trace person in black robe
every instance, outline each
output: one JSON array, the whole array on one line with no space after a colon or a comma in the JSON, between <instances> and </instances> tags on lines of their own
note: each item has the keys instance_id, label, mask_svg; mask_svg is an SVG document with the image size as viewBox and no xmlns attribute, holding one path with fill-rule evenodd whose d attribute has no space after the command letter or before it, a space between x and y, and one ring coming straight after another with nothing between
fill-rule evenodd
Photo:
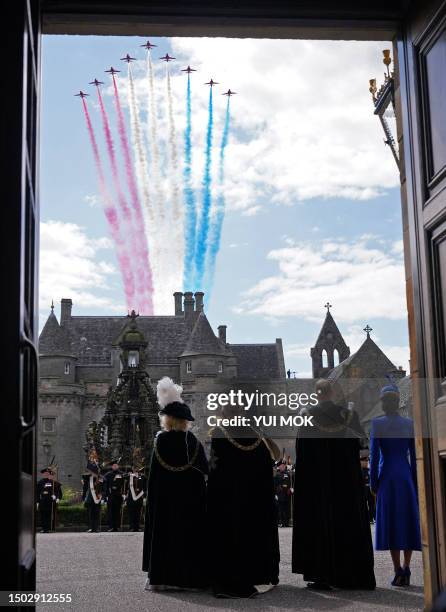
<instances>
[{"instance_id":1,"label":"person in black robe","mask_svg":"<svg viewBox=\"0 0 446 612\"><path fill-rule=\"evenodd\" d=\"M192 432L188 431L188 423L194 419L189 408L181 399L181 388L166 377L158 382L158 401L161 407L160 413L163 430L156 435L150 463L143 547L143 571L148 573L145 590L187 589L199 589L208 586L207 569L209 562L206 553L206 477L208 470L207 459L202 445Z\"/></svg>"},{"instance_id":2,"label":"person in black robe","mask_svg":"<svg viewBox=\"0 0 446 612\"><path fill-rule=\"evenodd\" d=\"M280 558L273 469L274 461L271 455L271 441L267 441L249 428L228 428L216 427L211 433L211 454L208 484L208 531L212 536L209 564L212 573L211 580L215 597L250 597L279 583L279 562Z\"/></svg>"},{"instance_id":3,"label":"person in black robe","mask_svg":"<svg viewBox=\"0 0 446 612\"><path fill-rule=\"evenodd\" d=\"M323 379L317 382L316 387L319 402L317 406L305 410L305 414L313 417L313 427L302 427L296 442L296 459L292 554L292 573L302 574L309 587L316 589L329 589L333 587L348 589L375 589L373 549L360 460L360 438L365 436L355 412L337 405L332 400L333 392L330 381Z\"/></svg>"}]
</instances>

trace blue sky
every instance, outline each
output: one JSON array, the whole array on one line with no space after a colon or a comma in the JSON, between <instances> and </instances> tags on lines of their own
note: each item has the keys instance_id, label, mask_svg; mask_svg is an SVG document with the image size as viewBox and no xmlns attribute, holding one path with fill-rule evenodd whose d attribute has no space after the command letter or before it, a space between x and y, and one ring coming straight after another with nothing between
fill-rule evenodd
<instances>
[{"instance_id":1,"label":"blue sky","mask_svg":"<svg viewBox=\"0 0 446 612\"><path fill-rule=\"evenodd\" d=\"M239 93L232 100L232 123L227 155L225 192L227 208L211 301L205 306L212 325L228 324L228 342L268 342L283 338L287 366L303 377L311 372L309 353L323 321L327 299L333 304L332 313L352 350L356 350L365 336L361 329L368 323L374 330L372 335L396 364L407 367L408 348L401 241L402 235L398 176L391 153L384 147L381 130L372 108L366 80L383 72L380 54L386 43L201 39L150 39L158 46L154 58L161 125L163 129L164 83L159 57L167 51L179 59L172 67L172 84L180 160L183 146L185 77L178 70L189 63L199 71L193 76L193 178L198 194L203 168L203 148L208 90L203 85L211 76L222 84L215 97L215 161L217 157L224 115L224 100L218 94L229 87ZM139 97L143 99L145 83L144 54L139 47L146 39L107 37L45 37L43 43L43 72L41 140L41 317L44 322L52 299L73 298L75 314L114 314L126 311L117 263L98 195L98 183L79 99L73 96L80 88L94 94L87 83L95 77L101 80L110 64L125 70L119 58L129 52L140 60L133 69ZM99 119L93 96L89 99L91 116L100 138ZM103 90L105 102L112 109L108 83Z\"/></svg>"}]
</instances>

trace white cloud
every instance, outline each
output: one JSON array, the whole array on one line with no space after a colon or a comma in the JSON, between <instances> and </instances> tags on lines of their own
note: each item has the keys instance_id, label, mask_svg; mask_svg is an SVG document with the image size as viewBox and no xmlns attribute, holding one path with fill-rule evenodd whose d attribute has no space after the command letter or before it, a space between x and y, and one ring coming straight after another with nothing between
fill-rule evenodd
<instances>
[{"instance_id":1,"label":"white cloud","mask_svg":"<svg viewBox=\"0 0 446 612\"><path fill-rule=\"evenodd\" d=\"M390 152L384 147L380 124L375 118L367 80L382 73L381 50L389 43L377 42L326 41L187 38L172 38L170 42L177 62L171 66L173 92L180 159L185 118L185 94L186 76L179 70L188 63L199 70L191 76L193 100L193 182L199 193L204 163L203 148L207 123L208 88L203 85L211 76L220 83L214 90L214 185L217 181L218 151L221 140L226 99L220 95L229 87L238 93L231 101L231 131L226 157L225 186L226 203L229 208L252 216L264 205L293 205L298 201L316 197L332 198L341 197L361 201L370 199L399 184L398 174ZM166 134L165 65L154 58L156 78L156 93L162 152L165 148ZM132 64L136 88L146 135L147 84L145 59ZM127 88L126 77L118 80L123 105L127 106ZM105 93L112 94L109 86Z\"/></svg>"},{"instance_id":2,"label":"white cloud","mask_svg":"<svg viewBox=\"0 0 446 612\"><path fill-rule=\"evenodd\" d=\"M367 239L361 238L355 241L323 241L316 245L305 242L270 251L267 258L278 263L277 275L263 278L243 294L241 303L233 310L240 314L258 314L268 317L298 317L317 322L321 307L328 299L335 307L336 321L348 323L362 322L379 318L400 320L406 317L404 266L401 254L395 253L392 244L380 248L370 245Z\"/></svg>"},{"instance_id":3,"label":"white cloud","mask_svg":"<svg viewBox=\"0 0 446 612\"><path fill-rule=\"evenodd\" d=\"M102 207L102 202L99 196L95 194L90 194L92 195L86 195L84 196L84 200L90 207L94 208L99 207L97 208Z\"/></svg>"},{"instance_id":4,"label":"white cloud","mask_svg":"<svg viewBox=\"0 0 446 612\"><path fill-rule=\"evenodd\" d=\"M106 237L91 239L79 225L54 220L40 223L40 306L41 316L45 321L52 299L56 304L62 298L71 298L75 305L86 308L99 308L105 311L124 313L126 308L121 304L116 303L108 294L109 290L115 288L119 282L115 268L109 262L101 260L99 250L111 248L110 240Z\"/></svg>"}]
</instances>

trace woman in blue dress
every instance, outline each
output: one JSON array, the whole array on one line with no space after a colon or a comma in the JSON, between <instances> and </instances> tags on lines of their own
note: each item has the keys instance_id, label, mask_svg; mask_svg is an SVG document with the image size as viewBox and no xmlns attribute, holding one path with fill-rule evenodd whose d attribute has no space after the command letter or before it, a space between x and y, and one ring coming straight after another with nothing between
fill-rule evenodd
<instances>
[{"instance_id":1,"label":"woman in blue dress","mask_svg":"<svg viewBox=\"0 0 446 612\"><path fill-rule=\"evenodd\" d=\"M421 550L417 486L413 420L399 415L399 391L397 385L391 384L381 390L381 400L384 416L373 419L371 430L370 465L370 477L371 489L377 497L376 516L375 550L390 550L395 572L395 576L392 582L393 586L408 586L410 582L410 563L413 550ZM401 551L404 551L404 563L401 567Z\"/></svg>"}]
</instances>

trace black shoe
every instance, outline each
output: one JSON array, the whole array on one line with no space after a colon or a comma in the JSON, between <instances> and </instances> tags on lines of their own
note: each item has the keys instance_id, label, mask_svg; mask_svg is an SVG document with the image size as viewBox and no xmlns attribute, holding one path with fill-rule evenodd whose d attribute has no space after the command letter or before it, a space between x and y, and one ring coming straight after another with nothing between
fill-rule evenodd
<instances>
[{"instance_id":1,"label":"black shoe","mask_svg":"<svg viewBox=\"0 0 446 612\"><path fill-rule=\"evenodd\" d=\"M391 586L401 587L405 586L405 578L404 571L400 568L399 568L396 573L394 578L391 582Z\"/></svg>"},{"instance_id":2,"label":"black shoe","mask_svg":"<svg viewBox=\"0 0 446 612\"><path fill-rule=\"evenodd\" d=\"M410 582L411 572L409 567L407 567L403 569L404 586L410 586Z\"/></svg>"}]
</instances>

